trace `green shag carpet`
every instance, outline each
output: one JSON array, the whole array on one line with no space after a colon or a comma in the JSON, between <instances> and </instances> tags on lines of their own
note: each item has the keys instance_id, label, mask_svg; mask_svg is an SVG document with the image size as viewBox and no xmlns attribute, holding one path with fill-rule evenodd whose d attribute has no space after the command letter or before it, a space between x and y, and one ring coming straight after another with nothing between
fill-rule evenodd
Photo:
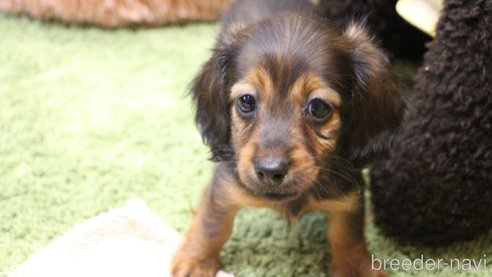
<instances>
[{"instance_id":1,"label":"green shag carpet","mask_svg":"<svg viewBox=\"0 0 492 277\"><path fill-rule=\"evenodd\" d=\"M194 126L192 105L186 94L186 86L210 53L218 26L207 24L136 30L105 30L89 27L76 27L0 15L0 271L10 270L74 225L111 208L122 206L129 198L140 197L167 222L184 234L190 222L190 207L194 206L210 176L213 165L207 160L208 152ZM239 276L323 276L321 272L328 267L329 256L324 235L327 224L322 214L306 216L298 225L290 226L271 211L258 209L241 212L235 223L234 235L222 252L222 262L225 269ZM469 272L446 269L439 271L395 271L392 276L492 276L492 234L468 243L459 243L450 247L434 249L398 244L382 235L372 223L370 214L367 235L369 247L377 258L418 258L422 254L427 258L483 258L483 254L491 257L490 268Z\"/></svg>"}]
</instances>

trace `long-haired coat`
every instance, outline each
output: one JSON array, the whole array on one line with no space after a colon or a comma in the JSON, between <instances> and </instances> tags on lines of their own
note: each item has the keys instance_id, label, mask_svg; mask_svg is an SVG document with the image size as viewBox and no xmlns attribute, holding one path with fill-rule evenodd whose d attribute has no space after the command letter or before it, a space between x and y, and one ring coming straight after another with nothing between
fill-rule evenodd
<instances>
[{"instance_id":1,"label":"long-haired coat","mask_svg":"<svg viewBox=\"0 0 492 277\"><path fill-rule=\"evenodd\" d=\"M377 153L387 138L398 126L402 118L403 104L386 57L372 42L362 28L351 24L344 33L334 29L323 19L316 15L314 6L307 0L247 0L236 2L225 17L223 27L212 55L193 82L192 93L197 108L196 121L207 144L212 148L212 159L218 163L213 178L195 214L191 228L182 247L173 260L172 276L213 276L219 268L219 252L231 234L233 218L242 207L269 207L292 219L297 218L310 211L321 210L329 213L330 222L327 234L332 253L331 272L333 276L362 276L383 275L381 271L371 271L371 262L366 249L363 233L364 216L362 168Z\"/></svg>"}]
</instances>

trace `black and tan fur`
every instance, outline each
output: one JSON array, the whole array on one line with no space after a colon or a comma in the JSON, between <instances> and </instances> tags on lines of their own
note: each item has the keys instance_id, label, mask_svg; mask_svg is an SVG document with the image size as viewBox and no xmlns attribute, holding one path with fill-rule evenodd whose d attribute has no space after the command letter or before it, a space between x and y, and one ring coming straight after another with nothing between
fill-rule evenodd
<instances>
[{"instance_id":1,"label":"black and tan fur","mask_svg":"<svg viewBox=\"0 0 492 277\"><path fill-rule=\"evenodd\" d=\"M181 249L175 257L172 266L172 276L213 276L218 270L220 250L231 234L234 216L242 207L269 207L289 218L294 219L314 210L327 211L330 218L330 227L327 234L332 254L331 271L334 276L371 276L384 274L370 271L370 261L363 237L364 206L362 197L363 183L360 170L379 149L390 133L398 126L402 116L403 105L396 85L391 75L386 58L359 26L353 24L343 33L331 28L326 21L318 17L309 1L285 0L250 0L237 2L226 16L223 28L211 57L193 82L192 93L197 105L196 119L205 140L212 150L212 159L218 163L213 178L194 217L192 226ZM285 166L279 179L267 179L257 164L272 160L281 161ZM330 116L322 121L315 121L309 113L313 99L320 99L331 106ZM256 99L256 110L246 115L238 109L238 101L245 94Z\"/></svg>"}]
</instances>

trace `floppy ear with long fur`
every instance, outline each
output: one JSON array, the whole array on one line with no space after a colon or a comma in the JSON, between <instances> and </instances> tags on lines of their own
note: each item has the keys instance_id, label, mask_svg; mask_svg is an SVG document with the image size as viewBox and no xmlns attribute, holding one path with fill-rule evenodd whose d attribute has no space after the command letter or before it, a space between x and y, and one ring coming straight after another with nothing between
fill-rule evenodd
<instances>
[{"instance_id":1,"label":"floppy ear with long fur","mask_svg":"<svg viewBox=\"0 0 492 277\"><path fill-rule=\"evenodd\" d=\"M399 90L399 86L393 75L387 58L383 52L377 47L373 43L362 27L352 23L347 29L344 35L351 41L352 49L350 54L353 66L354 76L351 99L347 108L346 117L345 135L344 150L350 160L357 166L364 166L370 161L372 157L380 151L390 138L392 133L399 127L403 116L404 104Z\"/></svg>"},{"instance_id":2,"label":"floppy ear with long fur","mask_svg":"<svg viewBox=\"0 0 492 277\"><path fill-rule=\"evenodd\" d=\"M204 65L199 73L192 82L191 93L196 103L196 112L195 119L205 143L210 146L212 155L211 160L216 161L230 160L233 155L232 149L230 145L230 114L228 100L228 95L233 77L233 69L234 47L232 43L225 43L219 42L213 51L213 55Z\"/></svg>"}]
</instances>

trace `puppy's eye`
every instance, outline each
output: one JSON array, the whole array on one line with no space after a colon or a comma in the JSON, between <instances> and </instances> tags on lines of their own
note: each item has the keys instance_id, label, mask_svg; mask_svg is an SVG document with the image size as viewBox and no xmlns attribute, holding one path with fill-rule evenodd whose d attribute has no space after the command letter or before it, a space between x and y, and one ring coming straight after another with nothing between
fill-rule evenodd
<instances>
[{"instance_id":1,"label":"puppy's eye","mask_svg":"<svg viewBox=\"0 0 492 277\"><path fill-rule=\"evenodd\" d=\"M330 116L332 112L332 108L329 104L322 100L318 98L314 98L309 104L308 108L308 112L311 117L317 121L323 121L325 120Z\"/></svg>"},{"instance_id":2,"label":"puppy's eye","mask_svg":"<svg viewBox=\"0 0 492 277\"><path fill-rule=\"evenodd\" d=\"M237 106L241 112L246 113L250 113L256 110L256 103L255 98L251 95L249 93L238 98L237 102Z\"/></svg>"}]
</instances>

